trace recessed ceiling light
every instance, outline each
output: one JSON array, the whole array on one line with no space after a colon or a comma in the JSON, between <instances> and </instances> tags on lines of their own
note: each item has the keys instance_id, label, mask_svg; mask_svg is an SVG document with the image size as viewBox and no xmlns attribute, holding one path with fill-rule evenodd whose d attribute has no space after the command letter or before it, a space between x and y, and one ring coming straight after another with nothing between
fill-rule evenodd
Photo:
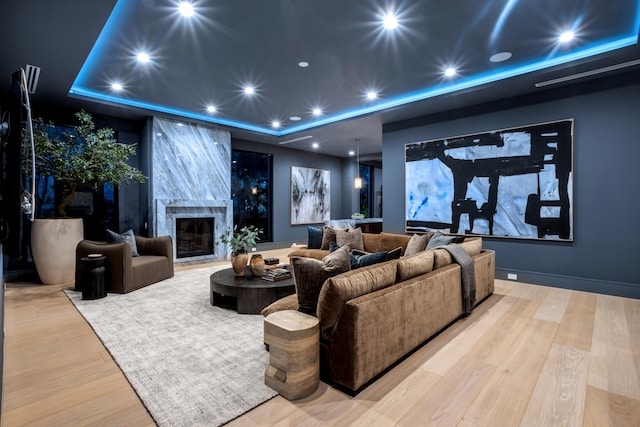
<instances>
[{"instance_id":1,"label":"recessed ceiling light","mask_svg":"<svg viewBox=\"0 0 640 427\"><path fill-rule=\"evenodd\" d=\"M217 110L215 106L211 105L207 106L207 111L210 113L215 113Z\"/></svg>"},{"instance_id":2,"label":"recessed ceiling light","mask_svg":"<svg viewBox=\"0 0 640 427\"><path fill-rule=\"evenodd\" d=\"M248 86L243 89L245 94L250 95L254 94L255 93L255 89L253 87L249 86Z\"/></svg>"},{"instance_id":3,"label":"recessed ceiling light","mask_svg":"<svg viewBox=\"0 0 640 427\"><path fill-rule=\"evenodd\" d=\"M162 135L162 133L157 133L156 136L161 137Z\"/></svg>"},{"instance_id":4,"label":"recessed ceiling light","mask_svg":"<svg viewBox=\"0 0 640 427\"><path fill-rule=\"evenodd\" d=\"M115 82L111 84L111 88L116 91L122 91L123 89L123 88L122 84L118 83L119 82Z\"/></svg>"},{"instance_id":5,"label":"recessed ceiling light","mask_svg":"<svg viewBox=\"0 0 640 427\"><path fill-rule=\"evenodd\" d=\"M275 120L273 122L272 120L271 126L274 128L278 128L282 125L281 124L279 121Z\"/></svg>"},{"instance_id":6,"label":"recessed ceiling light","mask_svg":"<svg viewBox=\"0 0 640 427\"><path fill-rule=\"evenodd\" d=\"M455 75L456 73L456 69L451 67L450 67L446 69L444 73L447 77L451 77Z\"/></svg>"},{"instance_id":7,"label":"recessed ceiling light","mask_svg":"<svg viewBox=\"0 0 640 427\"><path fill-rule=\"evenodd\" d=\"M397 17L391 12L389 12L383 16L383 25L385 29L393 29L397 28L398 24Z\"/></svg>"},{"instance_id":8,"label":"recessed ceiling light","mask_svg":"<svg viewBox=\"0 0 640 427\"><path fill-rule=\"evenodd\" d=\"M179 5L178 9L180 13L181 14L186 17L191 17L193 16L195 12L192 4L188 2L184 1L179 4Z\"/></svg>"},{"instance_id":9,"label":"recessed ceiling light","mask_svg":"<svg viewBox=\"0 0 640 427\"><path fill-rule=\"evenodd\" d=\"M490 61L495 63L499 62L503 62L511 58L513 53L509 52L505 51L506 52L500 52L493 55L489 58Z\"/></svg>"},{"instance_id":10,"label":"recessed ceiling light","mask_svg":"<svg viewBox=\"0 0 640 427\"><path fill-rule=\"evenodd\" d=\"M566 31L559 36L559 42L564 43L571 41L574 37L574 32L572 31Z\"/></svg>"},{"instance_id":11,"label":"recessed ceiling light","mask_svg":"<svg viewBox=\"0 0 640 427\"><path fill-rule=\"evenodd\" d=\"M137 54L137 60L142 63L148 63L150 60L150 58L148 54L144 52L141 52Z\"/></svg>"},{"instance_id":12,"label":"recessed ceiling light","mask_svg":"<svg viewBox=\"0 0 640 427\"><path fill-rule=\"evenodd\" d=\"M313 108L312 112L314 116L320 116L322 114L322 110L319 108Z\"/></svg>"},{"instance_id":13,"label":"recessed ceiling light","mask_svg":"<svg viewBox=\"0 0 640 427\"><path fill-rule=\"evenodd\" d=\"M289 119L292 121L300 121L301 119L301 117L297 116L291 116Z\"/></svg>"},{"instance_id":14,"label":"recessed ceiling light","mask_svg":"<svg viewBox=\"0 0 640 427\"><path fill-rule=\"evenodd\" d=\"M309 62L305 61L300 61L299 63L298 61L298 66L302 68L306 68L310 66Z\"/></svg>"},{"instance_id":15,"label":"recessed ceiling light","mask_svg":"<svg viewBox=\"0 0 640 427\"><path fill-rule=\"evenodd\" d=\"M348 152L348 155L351 156L355 155L355 152L352 150Z\"/></svg>"},{"instance_id":16,"label":"recessed ceiling light","mask_svg":"<svg viewBox=\"0 0 640 427\"><path fill-rule=\"evenodd\" d=\"M176 124L178 125L176 126L182 127L183 125L184 124L180 122Z\"/></svg>"},{"instance_id":17,"label":"recessed ceiling light","mask_svg":"<svg viewBox=\"0 0 640 427\"><path fill-rule=\"evenodd\" d=\"M378 96L376 92L374 91L368 91L366 95L367 99L372 100L377 98Z\"/></svg>"},{"instance_id":18,"label":"recessed ceiling light","mask_svg":"<svg viewBox=\"0 0 640 427\"><path fill-rule=\"evenodd\" d=\"M316 149L319 148L319 144L317 142L313 142L312 144L312 148Z\"/></svg>"}]
</instances>

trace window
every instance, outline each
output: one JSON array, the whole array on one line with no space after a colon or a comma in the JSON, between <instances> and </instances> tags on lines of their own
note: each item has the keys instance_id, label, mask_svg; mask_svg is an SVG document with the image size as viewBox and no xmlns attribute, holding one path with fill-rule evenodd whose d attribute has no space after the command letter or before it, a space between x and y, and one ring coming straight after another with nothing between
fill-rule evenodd
<instances>
[{"instance_id":1,"label":"window","mask_svg":"<svg viewBox=\"0 0 640 427\"><path fill-rule=\"evenodd\" d=\"M372 193L373 185L372 176L373 172L373 168L369 165L359 164L359 175L362 180L362 187L359 193L359 203L358 207L360 213L362 213L367 217L371 217L373 212L372 207L373 194Z\"/></svg>"},{"instance_id":2,"label":"window","mask_svg":"<svg viewBox=\"0 0 640 427\"><path fill-rule=\"evenodd\" d=\"M233 218L234 226L241 228L245 226L253 225L263 231L259 236L261 242L273 241L272 228L272 155L240 150L232 150L231 181L231 198L233 202Z\"/></svg>"}]
</instances>

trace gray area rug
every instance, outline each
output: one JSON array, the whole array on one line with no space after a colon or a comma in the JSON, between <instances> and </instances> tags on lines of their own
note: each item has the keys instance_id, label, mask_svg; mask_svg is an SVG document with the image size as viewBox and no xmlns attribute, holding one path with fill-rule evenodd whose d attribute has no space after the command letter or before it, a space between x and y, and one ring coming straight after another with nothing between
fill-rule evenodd
<instances>
[{"instance_id":1,"label":"gray area rug","mask_svg":"<svg viewBox=\"0 0 640 427\"><path fill-rule=\"evenodd\" d=\"M264 373L268 363L268 355L263 344L263 319L261 315L238 315L236 311L210 306L209 277L213 272L226 267L211 267L179 272L172 278L124 295L111 293L105 298L97 300L82 300L79 292L64 290L69 298L92 327L122 370L159 426L211 426L224 424L278 394L264 384Z\"/></svg>"}]
</instances>

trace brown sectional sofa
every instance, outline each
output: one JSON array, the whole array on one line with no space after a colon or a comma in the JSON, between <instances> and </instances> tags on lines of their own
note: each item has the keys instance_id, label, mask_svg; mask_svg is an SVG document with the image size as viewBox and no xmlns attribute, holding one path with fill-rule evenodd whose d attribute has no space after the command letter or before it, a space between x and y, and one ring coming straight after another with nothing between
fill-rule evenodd
<instances>
[{"instance_id":1,"label":"brown sectional sofa","mask_svg":"<svg viewBox=\"0 0 640 427\"><path fill-rule=\"evenodd\" d=\"M320 292L316 314L320 322L321 375L323 380L349 392L356 393L390 367L452 323L464 315L462 300L461 267L453 261L446 249L428 249L416 254L353 270L330 278L325 281ZM476 305L494 292L495 252L482 249L481 237L466 238L460 245L472 256L476 287ZM368 252L388 251L400 246L406 249L410 236L385 233L379 234L363 234L364 249ZM297 308L297 296L292 295L276 302L262 311L264 315L280 310ZM314 249L298 249L289 254L290 257L303 256L320 259L330 252Z\"/></svg>"},{"instance_id":2,"label":"brown sectional sofa","mask_svg":"<svg viewBox=\"0 0 640 427\"><path fill-rule=\"evenodd\" d=\"M133 257L131 247L127 242L113 243L99 242L87 240L80 241L76 249L76 260L75 291L82 291L82 280L84 267L80 259L94 253L100 253L107 257L106 265L107 276L106 283L108 292L121 293L127 293L151 284L173 277L174 272L172 240L170 236L149 237L135 236L136 246L140 256Z\"/></svg>"}]
</instances>

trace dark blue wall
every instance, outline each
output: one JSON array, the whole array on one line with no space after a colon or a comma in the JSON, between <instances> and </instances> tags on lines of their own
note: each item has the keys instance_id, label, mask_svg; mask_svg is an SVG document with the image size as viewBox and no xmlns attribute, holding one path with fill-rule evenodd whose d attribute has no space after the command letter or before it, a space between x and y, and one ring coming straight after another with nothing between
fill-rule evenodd
<instances>
[{"instance_id":1,"label":"dark blue wall","mask_svg":"<svg viewBox=\"0 0 640 427\"><path fill-rule=\"evenodd\" d=\"M386 126L383 135L383 188L404 189L404 144L414 142L570 118L574 118L574 195L573 199L574 239L572 243L485 238L484 246L496 251L497 277L506 278L507 273L518 273L518 280L545 285L640 298L640 261L638 256L637 243L640 236L640 94L640 85L636 84L523 106L521 101L511 109L502 104L499 111L478 114L476 110L467 116L436 121L425 119L422 125L418 119L404 125ZM383 201L385 232L404 233L404 191L386 191Z\"/></svg>"}]
</instances>

